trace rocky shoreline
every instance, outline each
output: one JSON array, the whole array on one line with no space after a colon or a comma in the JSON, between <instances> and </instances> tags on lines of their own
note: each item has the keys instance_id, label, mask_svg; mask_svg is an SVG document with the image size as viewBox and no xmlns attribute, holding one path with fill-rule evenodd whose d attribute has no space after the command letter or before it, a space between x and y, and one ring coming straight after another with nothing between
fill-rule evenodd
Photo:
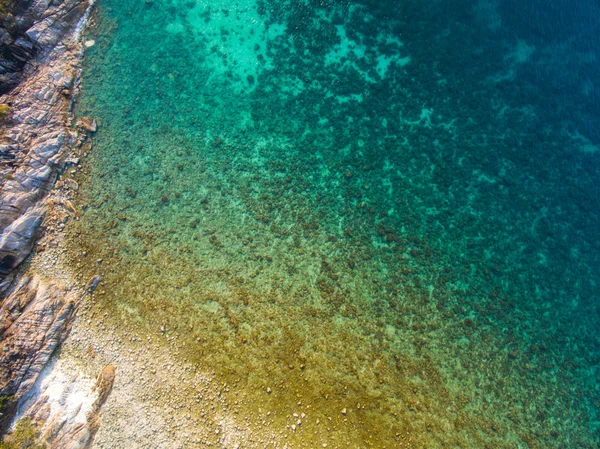
<instances>
[{"instance_id":1,"label":"rocky shoreline","mask_svg":"<svg viewBox=\"0 0 600 449\"><path fill-rule=\"evenodd\" d=\"M32 420L44 443L51 447L88 447L99 424L98 417L99 409L110 391L115 369L108 367L102 371L97 383L91 382L88 394L89 410L79 419L67 416L70 412L51 404L51 394L40 392L42 376L49 362L69 333L78 303L86 292L64 269L50 271L43 269L44 262L32 264L29 256L38 241L36 258L51 264L52 252L43 253L47 244L61 234L65 222L75 216L75 210L69 199L78 186L72 181L57 181L66 169L77 170L79 156L89 148L90 123L74 123L73 106L76 98L84 51L82 33L89 19L94 0L66 0L61 2L38 1L16 1L11 13L4 13L1 39L4 56L0 81L4 93L0 98L2 106L2 122L0 126L0 316L0 395L2 406L0 421L3 433L10 431L16 413Z\"/></svg>"},{"instance_id":2,"label":"rocky shoreline","mask_svg":"<svg viewBox=\"0 0 600 449\"><path fill-rule=\"evenodd\" d=\"M94 0L65 0L57 4L42 0L22 2L21 15L10 19L30 26L10 39L31 47L30 58L19 73L0 68L0 86L12 89L0 96L0 120L0 352L0 422L4 443L10 448L23 446L18 423L24 423L42 448L153 448L170 449L196 447L263 447L267 444L285 444L285 435L297 421L295 410L288 411L290 424L284 429L272 429L272 412L266 410L259 416L242 416L241 407L249 401L240 385L223 385L197 365L176 359L180 349L177 335L157 329L131 333L99 313L93 303L105 288L99 277L84 278L72 268L74 235L70 235L68 221L78 219L78 212L73 203L78 190L77 176L85 176L84 158L92 149L91 135L96 129L96 122L84 119L76 122L73 112L86 44L82 40L82 32L89 23Z\"/></svg>"}]
</instances>

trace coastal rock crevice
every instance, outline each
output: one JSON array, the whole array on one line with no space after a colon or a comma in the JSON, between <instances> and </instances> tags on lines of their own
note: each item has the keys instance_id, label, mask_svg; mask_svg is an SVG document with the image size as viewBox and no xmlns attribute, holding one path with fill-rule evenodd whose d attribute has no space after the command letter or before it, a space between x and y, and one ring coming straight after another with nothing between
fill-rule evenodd
<instances>
[{"instance_id":1,"label":"coastal rock crevice","mask_svg":"<svg viewBox=\"0 0 600 449\"><path fill-rule=\"evenodd\" d=\"M70 147L78 136L69 130L72 119L70 112L77 75L81 68L82 45L79 41L81 19L85 17L89 3L78 0L67 0L56 6L40 1L34 3L25 15L37 18L27 32L29 37L40 49L36 61L31 63L31 74L9 93L0 97L0 102L10 106L10 114L4 118L0 132L0 184L0 277L6 276L24 260L31 250L38 233L44 214L43 200L56 181L58 173Z\"/></svg>"},{"instance_id":2,"label":"coastal rock crevice","mask_svg":"<svg viewBox=\"0 0 600 449\"><path fill-rule=\"evenodd\" d=\"M69 38L88 8L88 2L79 0L69 0L57 2L50 2L46 0L15 0L11 2L3 2L4 7L0 5L0 68L0 95L12 90L22 81L28 78L37 67L39 63L43 64L48 54L60 43Z\"/></svg>"}]
</instances>

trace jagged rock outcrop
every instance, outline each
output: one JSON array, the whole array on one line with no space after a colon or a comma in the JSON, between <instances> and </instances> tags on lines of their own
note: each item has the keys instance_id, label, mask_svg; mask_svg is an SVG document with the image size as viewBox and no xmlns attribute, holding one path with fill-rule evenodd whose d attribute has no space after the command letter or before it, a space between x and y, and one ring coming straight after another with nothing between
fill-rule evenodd
<instances>
[{"instance_id":1,"label":"jagged rock outcrop","mask_svg":"<svg viewBox=\"0 0 600 449\"><path fill-rule=\"evenodd\" d=\"M11 9L3 12L0 7L0 95L8 92L29 76L30 72L35 69L35 65L28 67L32 61L43 59L65 36L69 34L84 14L87 7L88 1L74 1L64 0L60 1L40 0L12 0L4 3L4 9Z\"/></svg>"},{"instance_id":2,"label":"jagged rock outcrop","mask_svg":"<svg viewBox=\"0 0 600 449\"><path fill-rule=\"evenodd\" d=\"M91 380L78 373L73 374L72 367L66 368L59 363L50 364L42 373L38 382L21 405L20 414L22 418L29 418L40 434L40 439L50 449L83 449L89 447L99 426L100 418L100 409L111 390L115 376L115 367L111 365L106 366L100 373L95 383Z\"/></svg>"},{"instance_id":3,"label":"jagged rock outcrop","mask_svg":"<svg viewBox=\"0 0 600 449\"><path fill-rule=\"evenodd\" d=\"M77 299L74 294L57 284L47 283L36 277L25 277L4 301L0 310L0 390L3 396L10 398L4 412L10 415L17 403L30 389L57 347L67 335Z\"/></svg>"},{"instance_id":4,"label":"jagged rock outcrop","mask_svg":"<svg viewBox=\"0 0 600 449\"><path fill-rule=\"evenodd\" d=\"M25 66L35 55L36 49L34 43L29 38L26 33L27 29L33 24L32 16L28 12L31 5L31 0L22 0L11 2L3 2L3 5L0 9L0 94L5 93L16 86L21 80Z\"/></svg>"},{"instance_id":5,"label":"jagged rock outcrop","mask_svg":"<svg viewBox=\"0 0 600 449\"><path fill-rule=\"evenodd\" d=\"M73 118L71 112L82 62L83 50L80 35L93 2L89 0L16 0L15 14L5 14L0 27L0 54L4 59L0 66L0 93L12 89L0 97L0 249L0 391L5 406L0 419L1 430L5 430L19 402L27 396L54 352L68 333L79 297L61 283L46 279L42 273L35 273L19 268L31 251L42 228L48 207L47 198L68 158L70 150L79 145L85 137L85 130L72 130ZM85 422L61 420L55 412L49 413L41 397L31 413L38 421L45 417L53 421L42 425L53 447L82 447L90 441L97 426L98 409ZM100 390L92 394L103 402L106 397Z\"/></svg>"},{"instance_id":6,"label":"jagged rock outcrop","mask_svg":"<svg viewBox=\"0 0 600 449\"><path fill-rule=\"evenodd\" d=\"M85 15L88 3L80 0L66 0L62 2L52 2L37 0L27 11L27 15L34 18L26 33L29 40L38 48L36 60L31 63L30 75L8 94L0 97L0 103L10 106L11 113L5 118L0 131L0 177L4 181L0 191L0 279L7 275L24 260L31 250L43 219L44 211L43 199L56 181L57 173L66 155L66 150L77 137L68 131L71 118L69 113L77 75L81 67L82 48L79 38L82 19Z\"/></svg>"}]
</instances>

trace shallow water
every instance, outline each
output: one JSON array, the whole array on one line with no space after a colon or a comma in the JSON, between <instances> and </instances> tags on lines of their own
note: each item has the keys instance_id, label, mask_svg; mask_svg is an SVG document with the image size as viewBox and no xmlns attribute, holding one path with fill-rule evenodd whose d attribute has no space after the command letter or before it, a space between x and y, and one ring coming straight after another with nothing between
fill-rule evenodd
<instances>
[{"instance_id":1,"label":"shallow water","mask_svg":"<svg viewBox=\"0 0 600 449\"><path fill-rule=\"evenodd\" d=\"M224 382L243 385L242 415L253 416L258 408L272 410L271 429L284 432L289 447L576 447L599 446L598 335L600 124L598 50L593 38L599 29L600 11L588 2L527 5L515 2L255 1L232 2L100 0L77 113L97 118L100 124L80 194L81 221L71 224L76 235L73 265L87 275L100 273L106 278L95 307L140 333L178 339L179 358L192 361ZM287 417L294 411L309 416L293 430Z\"/></svg>"}]
</instances>

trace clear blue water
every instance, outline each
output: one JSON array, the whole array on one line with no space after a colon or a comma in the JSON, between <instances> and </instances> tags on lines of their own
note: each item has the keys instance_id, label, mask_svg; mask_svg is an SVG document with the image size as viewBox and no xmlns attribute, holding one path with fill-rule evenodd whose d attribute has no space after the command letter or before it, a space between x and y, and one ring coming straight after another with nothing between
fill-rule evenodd
<instances>
[{"instance_id":1,"label":"clear blue water","mask_svg":"<svg viewBox=\"0 0 600 449\"><path fill-rule=\"evenodd\" d=\"M160 326L180 339L184 355L226 382L242 378L247 414L260 406L283 412L302 399L329 429L309 421L288 436L289 447L312 447L325 440L333 447L445 447L598 448L599 379L600 137L600 47L600 13L597 1L432 1L258 1L100 0L78 114L97 118L100 124L81 190L77 245L90 254L81 271L105 276L107 293L96 306L144 334L159 335ZM265 389L280 385L276 395L264 396Z\"/></svg>"}]
</instances>

